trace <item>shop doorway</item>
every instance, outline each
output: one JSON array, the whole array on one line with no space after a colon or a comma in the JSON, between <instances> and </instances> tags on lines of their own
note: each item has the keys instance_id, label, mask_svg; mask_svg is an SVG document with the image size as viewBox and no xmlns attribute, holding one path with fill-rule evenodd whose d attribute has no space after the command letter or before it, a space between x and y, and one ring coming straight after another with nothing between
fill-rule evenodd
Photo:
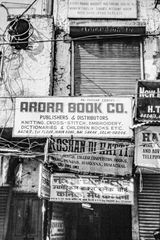
<instances>
[{"instance_id":1,"label":"shop doorway","mask_svg":"<svg viewBox=\"0 0 160 240\"><path fill-rule=\"evenodd\" d=\"M93 204L90 209L83 208L81 204L64 204L64 212L65 234L65 240L91 240L89 239L96 240L132 240L131 213L131 206L125 205L115 205Z\"/></svg>"},{"instance_id":2,"label":"shop doorway","mask_svg":"<svg viewBox=\"0 0 160 240\"><path fill-rule=\"evenodd\" d=\"M7 240L37 240L41 239L41 225L42 227L41 220L41 208L42 206L41 201L35 194L15 193L13 196L11 208L11 213L9 226L9 230L7 238Z\"/></svg>"}]
</instances>

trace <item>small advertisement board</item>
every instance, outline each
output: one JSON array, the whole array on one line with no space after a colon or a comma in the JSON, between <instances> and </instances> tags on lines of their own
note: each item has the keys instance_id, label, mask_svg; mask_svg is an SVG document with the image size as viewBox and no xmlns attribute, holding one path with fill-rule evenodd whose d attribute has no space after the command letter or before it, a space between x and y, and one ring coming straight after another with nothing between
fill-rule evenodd
<instances>
[{"instance_id":1,"label":"small advertisement board","mask_svg":"<svg viewBox=\"0 0 160 240\"><path fill-rule=\"evenodd\" d=\"M136 115L137 120L142 121L150 121L148 120L155 121L160 121L160 81L146 81L142 80L144 81L138 81L137 94L137 117Z\"/></svg>"},{"instance_id":2,"label":"small advertisement board","mask_svg":"<svg viewBox=\"0 0 160 240\"><path fill-rule=\"evenodd\" d=\"M133 204L133 179L125 180L126 179L101 178L92 176L80 176L76 177L75 175L68 174L51 174L51 192L50 201L59 202L79 202L107 204L124 204L129 205Z\"/></svg>"},{"instance_id":3,"label":"small advertisement board","mask_svg":"<svg viewBox=\"0 0 160 240\"><path fill-rule=\"evenodd\" d=\"M147 167L151 168L160 169L160 128L157 126L144 126L136 129L135 142L136 146L135 151L135 165L143 167Z\"/></svg>"},{"instance_id":4,"label":"small advertisement board","mask_svg":"<svg viewBox=\"0 0 160 240\"><path fill-rule=\"evenodd\" d=\"M123 141L110 141L94 139L85 139L79 138L81 139L59 138L51 138L49 142L49 161L50 161L57 165L59 169L64 170L62 169L67 169L71 170L75 172L88 173L97 173L107 175L116 175L124 176L126 175L131 176L132 174L133 154L134 150L134 146L131 142Z\"/></svg>"},{"instance_id":5,"label":"small advertisement board","mask_svg":"<svg viewBox=\"0 0 160 240\"><path fill-rule=\"evenodd\" d=\"M100 0L102 1L94 0L69 0L68 13L68 17L71 18L103 18L122 19L127 19L125 18L133 19L137 18L137 0L110 0Z\"/></svg>"},{"instance_id":6,"label":"small advertisement board","mask_svg":"<svg viewBox=\"0 0 160 240\"><path fill-rule=\"evenodd\" d=\"M62 219L52 219L51 221L50 236L51 240L64 240L65 238L65 231L64 220Z\"/></svg>"},{"instance_id":7,"label":"small advertisement board","mask_svg":"<svg viewBox=\"0 0 160 240\"><path fill-rule=\"evenodd\" d=\"M133 136L132 125L132 98L96 97L51 97L45 98L41 97L37 98L16 98L15 107L15 113L13 133L13 137L48 137L52 136L57 137L70 137L73 135L74 137L113 138L130 138Z\"/></svg>"}]
</instances>

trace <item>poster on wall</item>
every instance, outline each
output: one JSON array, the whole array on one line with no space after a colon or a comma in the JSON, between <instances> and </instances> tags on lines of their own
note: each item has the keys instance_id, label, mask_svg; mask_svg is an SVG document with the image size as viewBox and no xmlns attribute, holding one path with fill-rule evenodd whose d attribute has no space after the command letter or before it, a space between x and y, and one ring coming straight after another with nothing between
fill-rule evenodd
<instances>
[{"instance_id":1,"label":"poster on wall","mask_svg":"<svg viewBox=\"0 0 160 240\"><path fill-rule=\"evenodd\" d=\"M65 238L65 227L64 220L62 219L53 219L51 220L50 235L50 239L53 240L64 240Z\"/></svg>"},{"instance_id":2,"label":"poster on wall","mask_svg":"<svg viewBox=\"0 0 160 240\"><path fill-rule=\"evenodd\" d=\"M41 98L16 98L15 107L15 114L13 132L13 137L52 137L50 136L59 137L70 137L73 135L74 137L113 138L130 138L133 136L132 125L132 98L126 97L127 98L105 97L53 97Z\"/></svg>"},{"instance_id":3,"label":"poster on wall","mask_svg":"<svg viewBox=\"0 0 160 240\"><path fill-rule=\"evenodd\" d=\"M96 173L110 175L118 175L122 176L127 175L132 175L133 154L134 150L134 146L131 142L123 141L110 141L94 139L86 139L78 138L74 139L68 138L51 138L49 144L49 161L57 165L60 170L67 169L71 170L75 172L88 173Z\"/></svg>"},{"instance_id":4,"label":"poster on wall","mask_svg":"<svg viewBox=\"0 0 160 240\"><path fill-rule=\"evenodd\" d=\"M68 3L68 17L71 18L98 18L127 19L125 18L133 19L137 18L137 0L111 0L113 1L107 0L103 0L99 1L95 0L69 0Z\"/></svg>"},{"instance_id":5,"label":"poster on wall","mask_svg":"<svg viewBox=\"0 0 160 240\"><path fill-rule=\"evenodd\" d=\"M69 202L84 203L82 202L105 204L124 204L129 205L133 204L133 179L126 180L124 179L102 178L92 176L83 176L79 175L77 178L75 175L68 174L62 174L59 173L51 175L51 190L50 201L59 202Z\"/></svg>"},{"instance_id":6,"label":"poster on wall","mask_svg":"<svg viewBox=\"0 0 160 240\"><path fill-rule=\"evenodd\" d=\"M143 167L147 167L151 168L160 169L160 127L156 126L144 126L136 129L135 142L136 146L135 151L135 165Z\"/></svg>"},{"instance_id":7,"label":"poster on wall","mask_svg":"<svg viewBox=\"0 0 160 240\"><path fill-rule=\"evenodd\" d=\"M54 202L54 204L52 204L52 216L50 230L50 240L64 240L65 238L65 226L64 211L64 207L63 203Z\"/></svg>"},{"instance_id":8,"label":"poster on wall","mask_svg":"<svg viewBox=\"0 0 160 240\"><path fill-rule=\"evenodd\" d=\"M157 81L146 81L142 80L144 81L138 81L137 94L137 117L136 115L137 120L144 121L150 121L148 120L155 121L160 121L160 81L156 80Z\"/></svg>"}]
</instances>

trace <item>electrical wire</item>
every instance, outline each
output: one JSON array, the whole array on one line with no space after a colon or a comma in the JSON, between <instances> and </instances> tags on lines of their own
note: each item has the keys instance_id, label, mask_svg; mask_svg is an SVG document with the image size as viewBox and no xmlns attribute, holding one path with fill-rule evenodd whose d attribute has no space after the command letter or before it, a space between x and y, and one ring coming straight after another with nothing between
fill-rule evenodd
<instances>
[{"instance_id":1,"label":"electrical wire","mask_svg":"<svg viewBox=\"0 0 160 240\"><path fill-rule=\"evenodd\" d=\"M117 34L101 35L91 35L80 37L74 38L70 38L67 42L75 41L80 40L84 40L86 41L93 40L93 38L99 41L100 40L102 40L101 37L105 37L105 39L110 38L114 38L114 37L118 38L116 37L122 38L127 37L125 38L132 37L130 38L137 37L156 37L160 36L160 32L159 34L145 34L141 35L137 34ZM65 42L67 41L65 39L45 39L41 40L37 40L31 43L47 42ZM9 45L12 43L8 42L0 42L0 45ZM19 44L22 42L11 42L14 44ZM28 41L24 42L22 43L28 43Z\"/></svg>"},{"instance_id":2,"label":"electrical wire","mask_svg":"<svg viewBox=\"0 0 160 240\"><path fill-rule=\"evenodd\" d=\"M36 2L38 0L34 0L27 8L25 11L24 9L24 12L18 17L20 18L33 6Z\"/></svg>"}]
</instances>

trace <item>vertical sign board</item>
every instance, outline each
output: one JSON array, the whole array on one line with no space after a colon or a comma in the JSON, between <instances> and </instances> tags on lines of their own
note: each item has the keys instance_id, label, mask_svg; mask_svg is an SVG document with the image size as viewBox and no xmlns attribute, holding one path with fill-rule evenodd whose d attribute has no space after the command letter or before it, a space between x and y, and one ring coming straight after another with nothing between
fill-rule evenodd
<instances>
[{"instance_id":1,"label":"vertical sign board","mask_svg":"<svg viewBox=\"0 0 160 240\"><path fill-rule=\"evenodd\" d=\"M13 133L13 137L48 137L52 136L57 137L69 137L73 135L74 137L113 138L132 138L134 132L131 130L132 124L132 98L117 98L109 97L111 98L99 97L52 97L44 98L17 98L15 105L15 115Z\"/></svg>"},{"instance_id":2,"label":"vertical sign board","mask_svg":"<svg viewBox=\"0 0 160 240\"><path fill-rule=\"evenodd\" d=\"M136 144L135 155L135 165L143 167L148 167L158 169L160 169L160 127L156 126L144 126L136 129L135 144Z\"/></svg>"},{"instance_id":3,"label":"vertical sign board","mask_svg":"<svg viewBox=\"0 0 160 240\"><path fill-rule=\"evenodd\" d=\"M84 202L104 204L124 204L129 205L133 204L133 179L126 180L122 179L105 178L101 179L98 177L83 175L76 178L75 175L68 174L55 174L57 173L51 175L51 190L50 201L59 202L71 202L80 203Z\"/></svg>"},{"instance_id":4,"label":"vertical sign board","mask_svg":"<svg viewBox=\"0 0 160 240\"><path fill-rule=\"evenodd\" d=\"M68 138L50 138L49 145L49 156L50 154L49 160L55 164L61 169L67 169L74 170L74 172L94 173L125 176L126 175L131 176L132 172L133 156L134 146L131 142L123 141L109 141L94 139L86 139L78 138L74 139Z\"/></svg>"},{"instance_id":5,"label":"vertical sign board","mask_svg":"<svg viewBox=\"0 0 160 240\"><path fill-rule=\"evenodd\" d=\"M137 0L88 0L69 0L68 13L68 17L71 18L98 18L127 19L125 18L133 19L137 18Z\"/></svg>"},{"instance_id":6,"label":"vertical sign board","mask_svg":"<svg viewBox=\"0 0 160 240\"><path fill-rule=\"evenodd\" d=\"M52 216L50 228L50 240L64 240L65 238L65 225L64 212L63 205L64 207L63 203L55 203L55 201L52 205Z\"/></svg>"},{"instance_id":7,"label":"vertical sign board","mask_svg":"<svg viewBox=\"0 0 160 240\"><path fill-rule=\"evenodd\" d=\"M137 94L137 120L142 121L150 121L148 120L155 121L160 121L160 81L138 81Z\"/></svg>"},{"instance_id":8,"label":"vertical sign board","mask_svg":"<svg viewBox=\"0 0 160 240\"><path fill-rule=\"evenodd\" d=\"M50 171L45 167L41 164L40 163L39 172L39 184L38 195L40 198L49 199L50 197Z\"/></svg>"}]
</instances>

